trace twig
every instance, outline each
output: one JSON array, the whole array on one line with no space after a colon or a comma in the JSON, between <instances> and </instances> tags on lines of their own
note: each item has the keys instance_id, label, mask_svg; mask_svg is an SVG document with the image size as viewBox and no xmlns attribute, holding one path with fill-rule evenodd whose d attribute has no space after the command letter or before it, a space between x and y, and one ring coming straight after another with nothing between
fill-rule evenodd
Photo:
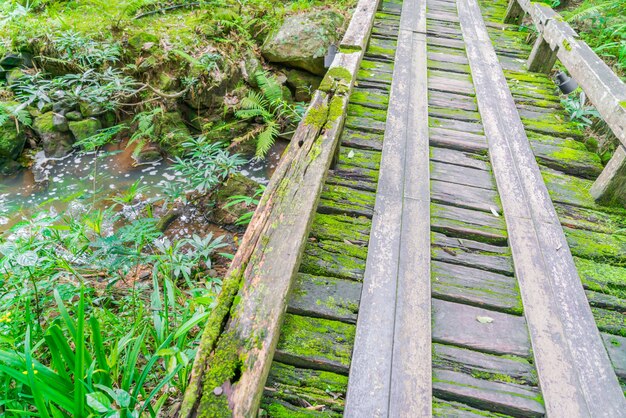
<instances>
[{"instance_id":1,"label":"twig","mask_svg":"<svg viewBox=\"0 0 626 418\"><path fill-rule=\"evenodd\" d=\"M200 6L200 2L195 2L193 3L189 3L170 6L163 8L143 13L138 15L133 18L135 20L141 19L141 18L155 14L162 13L173 10L181 8Z\"/></svg>"}]
</instances>

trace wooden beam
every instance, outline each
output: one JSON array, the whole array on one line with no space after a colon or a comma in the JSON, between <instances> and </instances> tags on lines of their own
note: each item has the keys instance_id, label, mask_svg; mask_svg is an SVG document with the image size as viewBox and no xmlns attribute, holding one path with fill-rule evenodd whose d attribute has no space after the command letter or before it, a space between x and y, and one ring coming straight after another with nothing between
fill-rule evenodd
<instances>
[{"instance_id":1,"label":"wooden beam","mask_svg":"<svg viewBox=\"0 0 626 418\"><path fill-rule=\"evenodd\" d=\"M527 67L529 71L549 74L554 66L557 59L557 54L558 48L554 51L548 42L547 43L541 34L537 39L534 45L527 63Z\"/></svg>"},{"instance_id":2,"label":"wooden beam","mask_svg":"<svg viewBox=\"0 0 626 418\"><path fill-rule=\"evenodd\" d=\"M543 61L539 58L542 50L547 52L547 43L552 51L556 51L556 56L579 85L623 146L626 146L626 85L586 43L578 38L577 33L553 10L544 4L534 3L527 0L519 0L518 4L531 16L535 25L541 36L542 44L535 44L533 51L538 57L531 56L529 63L529 70L533 66L544 70L549 64L551 59ZM602 174L593 188L593 194L599 203L625 203L626 194L621 187L626 181L626 160L621 158L622 150L617 155L607 167L607 172Z\"/></svg>"},{"instance_id":3,"label":"wooden beam","mask_svg":"<svg viewBox=\"0 0 626 418\"><path fill-rule=\"evenodd\" d=\"M503 206L516 275L518 279L540 384L548 416L618 416L623 413L626 403L597 328L556 212L532 151L516 106L492 44L484 41L489 37L476 0L459 0L459 14L476 91L476 95L484 126L492 164Z\"/></svg>"},{"instance_id":4,"label":"wooden beam","mask_svg":"<svg viewBox=\"0 0 626 418\"><path fill-rule=\"evenodd\" d=\"M609 205L623 205L626 200L626 151L623 145L619 144L613 156L600 175L596 180L590 189L590 193L598 203Z\"/></svg>"},{"instance_id":5,"label":"wooden beam","mask_svg":"<svg viewBox=\"0 0 626 418\"><path fill-rule=\"evenodd\" d=\"M293 279L298 268L308 233L330 163L337 147L345 119L349 99L364 50L355 48L337 54L328 72L310 105L259 204L223 283L223 291L206 327L195 359L189 384L177 417L216 416L256 417L282 324ZM359 25L352 33L355 42L369 38L371 26ZM375 13L378 0L360 0L375 5L363 8Z\"/></svg>"},{"instance_id":6,"label":"wooden beam","mask_svg":"<svg viewBox=\"0 0 626 418\"><path fill-rule=\"evenodd\" d=\"M504 18L504 23L511 24L520 24L522 20L525 15L525 11L517 0L510 0L507 9L506 14Z\"/></svg>"},{"instance_id":7,"label":"wooden beam","mask_svg":"<svg viewBox=\"0 0 626 418\"><path fill-rule=\"evenodd\" d=\"M344 416L349 417L380 416L432 416L432 406L430 231L429 144L427 96L426 0L406 0L403 5L384 139L379 181L360 306Z\"/></svg>"}]
</instances>

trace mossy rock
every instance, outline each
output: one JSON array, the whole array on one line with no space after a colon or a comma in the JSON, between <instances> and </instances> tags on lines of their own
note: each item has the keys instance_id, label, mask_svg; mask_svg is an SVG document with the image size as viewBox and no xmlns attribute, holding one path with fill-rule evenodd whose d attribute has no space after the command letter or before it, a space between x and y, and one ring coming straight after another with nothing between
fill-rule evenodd
<instances>
[{"instance_id":1,"label":"mossy rock","mask_svg":"<svg viewBox=\"0 0 626 418\"><path fill-rule=\"evenodd\" d=\"M74 121L79 121L83 119L82 114L78 111L70 111L72 112L68 112L65 116L67 120L71 122Z\"/></svg>"},{"instance_id":2,"label":"mossy rock","mask_svg":"<svg viewBox=\"0 0 626 418\"><path fill-rule=\"evenodd\" d=\"M69 122L69 129L72 133L77 141L81 141L90 137L94 136L102 127L101 123L98 119L90 118L85 120Z\"/></svg>"},{"instance_id":3,"label":"mossy rock","mask_svg":"<svg viewBox=\"0 0 626 418\"><path fill-rule=\"evenodd\" d=\"M135 52L139 52L143 50L148 51L152 49L159 44L159 38L155 35L144 32L141 32L134 35L128 39L128 44L131 49Z\"/></svg>"},{"instance_id":4,"label":"mossy rock","mask_svg":"<svg viewBox=\"0 0 626 418\"><path fill-rule=\"evenodd\" d=\"M309 102L313 93L320 86L321 80L320 76L313 75L307 72L296 70L292 70L288 72L287 79L287 84L293 89L295 102Z\"/></svg>"},{"instance_id":5,"label":"mossy rock","mask_svg":"<svg viewBox=\"0 0 626 418\"><path fill-rule=\"evenodd\" d=\"M328 51L329 46L337 43L344 24L343 16L331 10L323 10L287 17L281 26L268 36L262 47L262 54L270 62L285 64L292 67L303 69L317 75L325 74L324 57Z\"/></svg>"},{"instance_id":6,"label":"mossy rock","mask_svg":"<svg viewBox=\"0 0 626 418\"><path fill-rule=\"evenodd\" d=\"M91 103L81 102L79 105L80 111L83 117L87 118L90 117L98 116L104 114L106 111L100 107Z\"/></svg>"},{"instance_id":7,"label":"mossy rock","mask_svg":"<svg viewBox=\"0 0 626 418\"><path fill-rule=\"evenodd\" d=\"M7 85L11 86L15 84L18 80L26 76L25 72L18 68L13 68L13 69L9 71L6 73L6 77Z\"/></svg>"},{"instance_id":8,"label":"mossy rock","mask_svg":"<svg viewBox=\"0 0 626 418\"><path fill-rule=\"evenodd\" d=\"M7 174L11 174L19 169L19 165L14 161L20 156L25 144L25 138L24 129L17 127L12 119L10 119L0 126L0 173L7 175Z\"/></svg>"},{"instance_id":9,"label":"mossy rock","mask_svg":"<svg viewBox=\"0 0 626 418\"><path fill-rule=\"evenodd\" d=\"M225 207L229 202L229 198L233 196L252 196L259 187L258 183L248 178L241 174L233 174L228 179L224 185L215 194L214 198L216 205L211 215L213 221L222 225L234 225L241 216L255 209L242 203L237 204L229 207Z\"/></svg>"},{"instance_id":10,"label":"mossy rock","mask_svg":"<svg viewBox=\"0 0 626 418\"><path fill-rule=\"evenodd\" d=\"M69 154L72 150L72 146L73 142L72 137L69 132L63 132L58 129L58 124L55 126L55 116L54 112L50 111L34 119L33 125L32 127L40 139L46 156L50 158L60 158Z\"/></svg>"},{"instance_id":11,"label":"mossy rock","mask_svg":"<svg viewBox=\"0 0 626 418\"><path fill-rule=\"evenodd\" d=\"M176 154L181 151L183 143L193 139L180 113L176 111L164 113L156 122L157 126L156 132L159 143L168 154Z\"/></svg>"}]
</instances>

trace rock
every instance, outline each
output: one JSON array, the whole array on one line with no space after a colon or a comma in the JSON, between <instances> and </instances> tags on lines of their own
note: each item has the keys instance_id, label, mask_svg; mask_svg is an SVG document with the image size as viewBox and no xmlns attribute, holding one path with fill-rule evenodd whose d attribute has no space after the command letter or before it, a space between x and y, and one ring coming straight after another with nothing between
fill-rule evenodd
<instances>
[{"instance_id":1,"label":"rock","mask_svg":"<svg viewBox=\"0 0 626 418\"><path fill-rule=\"evenodd\" d=\"M69 129L72 133L77 141L81 141L85 139L95 135L102 127L100 121L94 118L90 118L83 120L79 121L75 121L69 122Z\"/></svg>"},{"instance_id":2,"label":"rock","mask_svg":"<svg viewBox=\"0 0 626 418\"><path fill-rule=\"evenodd\" d=\"M117 121L117 118L115 112L111 111L107 111L107 112L100 116L100 120L102 123L102 127L105 128L109 128L115 125Z\"/></svg>"},{"instance_id":3,"label":"rock","mask_svg":"<svg viewBox=\"0 0 626 418\"><path fill-rule=\"evenodd\" d=\"M9 175L19 170L20 165L14 161L19 157L24 147L26 140L23 127L18 130L15 124L14 120L10 118L4 124L0 125L0 174Z\"/></svg>"},{"instance_id":4,"label":"rock","mask_svg":"<svg viewBox=\"0 0 626 418\"><path fill-rule=\"evenodd\" d=\"M65 116L68 121L79 121L83 119L82 114L78 111L70 111L72 112L68 112Z\"/></svg>"},{"instance_id":5,"label":"rock","mask_svg":"<svg viewBox=\"0 0 626 418\"><path fill-rule=\"evenodd\" d=\"M54 117L54 113L50 111L34 119L33 125L32 127L40 139L46 156L50 158L61 158L71 153L73 141L69 132L62 132L57 129L53 121Z\"/></svg>"},{"instance_id":6,"label":"rock","mask_svg":"<svg viewBox=\"0 0 626 418\"><path fill-rule=\"evenodd\" d=\"M23 65L24 61L21 55L20 54L12 53L8 53L1 59L0 60L0 66L7 67L18 67Z\"/></svg>"},{"instance_id":7,"label":"rock","mask_svg":"<svg viewBox=\"0 0 626 418\"><path fill-rule=\"evenodd\" d=\"M209 74L209 78L205 80L207 82L196 83L190 90L185 101L188 105L196 109L207 109L219 107L223 106L223 97L230 91L234 89L241 79L242 75L239 67L231 65L225 61L220 69L212 70Z\"/></svg>"},{"instance_id":8,"label":"rock","mask_svg":"<svg viewBox=\"0 0 626 418\"><path fill-rule=\"evenodd\" d=\"M139 153L133 154L132 158L134 159L136 165L138 165L156 162L162 160L162 156L159 148L157 144L152 143L148 143L143 147Z\"/></svg>"},{"instance_id":9,"label":"rock","mask_svg":"<svg viewBox=\"0 0 626 418\"><path fill-rule=\"evenodd\" d=\"M104 114L106 111L98 106L93 104L82 102L79 105L80 111L83 116L83 117L88 118L86 117L98 116Z\"/></svg>"},{"instance_id":10,"label":"rock","mask_svg":"<svg viewBox=\"0 0 626 418\"><path fill-rule=\"evenodd\" d=\"M65 99L57 101L55 101L52 105L52 110L56 113L62 115L64 115L69 112L73 111L77 109L76 103L71 100Z\"/></svg>"},{"instance_id":11,"label":"rock","mask_svg":"<svg viewBox=\"0 0 626 418\"><path fill-rule=\"evenodd\" d=\"M297 70L290 70L287 76L287 84L293 89L295 102L307 102L311 100L312 93L319 88L321 82L321 78L306 72Z\"/></svg>"},{"instance_id":12,"label":"rock","mask_svg":"<svg viewBox=\"0 0 626 418\"><path fill-rule=\"evenodd\" d=\"M128 43L131 49L133 49L135 52L148 51L150 50L159 44L159 38L155 35L144 32L141 32L134 35L128 39Z\"/></svg>"},{"instance_id":13,"label":"rock","mask_svg":"<svg viewBox=\"0 0 626 418\"><path fill-rule=\"evenodd\" d=\"M69 127L67 119L61 114L54 112L53 111L53 115L52 119L53 125L57 131L62 132L67 132L69 129Z\"/></svg>"},{"instance_id":14,"label":"rock","mask_svg":"<svg viewBox=\"0 0 626 418\"><path fill-rule=\"evenodd\" d=\"M172 89L176 87L176 82L177 82L176 78L175 78L168 74L164 72L159 75L159 79L158 83L159 89L163 91L167 91Z\"/></svg>"},{"instance_id":15,"label":"rock","mask_svg":"<svg viewBox=\"0 0 626 418\"><path fill-rule=\"evenodd\" d=\"M258 188L260 184L238 173L230 176L226 182L216 193L214 197L216 207L211 214L213 222L223 225L234 225L239 217L250 211L254 210L254 207L250 207L242 203L225 208L229 201L228 198L237 195L241 195L252 196Z\"/></svg>"},{"instance_id":16,"label":"rock","mask_svg":"<svg viewBox=\"0 0 626 418\"><path fill-rule=\"evenodd\" d=\"M260 61L256 58L253 55L240 62L240 66L241 72L244 79L249 85L253 87L257 87L257 82L254 74L258 71L262 70L262 66Z\"/></svg>"},{"instance_id":17,"label":"rock","mask_svg":"<svg viewBox=\"0 0 626 418\"><path fill-rule=\"evenodd\" d=\"M168 154L177 154L181 149L181 144L191 139L192 139L191 135L180 113L175 111L164 113L156 122L157 126L156 133L159 138L159 142Z\"/></svg>"},{"instance_id":18,"label":"rock","mask_svg":"<svg viewBox=\"0 0 626 418\"><path fill-rule=\"evenodd\" d=\"M287 17L280 28L269 35L262 47L262 54L269 62L280 63L306 70L314 74L321 75L325 74L324 59L330 45L335 44L339 39L340 30L344 23L343 16L333 11L325 10Z\"/></svg>"},{"instance_id":19,"label":"rock","mask_svg":"<svg viewBox=\"0 0 626 418\"><path fill-rule=\"evenodd\" d=\"M19 79L23 78L26 74L24 71L18 68L14 68L7 73L6 76L7 85L11 86L15 84Z\"/></svg>"}]
</instances>

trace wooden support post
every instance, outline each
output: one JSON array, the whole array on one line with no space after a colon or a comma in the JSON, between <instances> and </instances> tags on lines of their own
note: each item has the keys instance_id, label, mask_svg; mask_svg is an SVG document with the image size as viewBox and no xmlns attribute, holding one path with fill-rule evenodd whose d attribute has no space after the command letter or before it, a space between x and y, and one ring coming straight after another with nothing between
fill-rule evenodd
<instances>
[{"instance_id":1,"label":"wooden support post","mask_svg":"<svg viewBox=\"0 0 626 418\"><path fill-rule=\"evenodd\" d=\"M610 205L613 204L620 204L622 205L626 203L626 150L623 145L619 145L610 161L590 189L590 193L598 203Z\"/></svg>"},{"instance_id":2,"label":"wooden support post","mask_svg":"<svg viewBox=\"0 0 626 418\"><path fill-rule=\"evenodd\" d=\"M510 0L504 20L504 23L513 24L519 24L523 18L525 14L524 10L519 3L518 0Z\"/></svg>"},{"instance_id":3,"label":"wooden support post","mask_svg":"<svg viewBox=\"0 0 626 418\"><path fill-rule=\"evenodd\" d=\"M528 70L532 72L546 73L550 73L556 61L557 57L558 48L552 49L548 42L540 34L534 45L527 63Z\"/></svg>"}]
</instances>

